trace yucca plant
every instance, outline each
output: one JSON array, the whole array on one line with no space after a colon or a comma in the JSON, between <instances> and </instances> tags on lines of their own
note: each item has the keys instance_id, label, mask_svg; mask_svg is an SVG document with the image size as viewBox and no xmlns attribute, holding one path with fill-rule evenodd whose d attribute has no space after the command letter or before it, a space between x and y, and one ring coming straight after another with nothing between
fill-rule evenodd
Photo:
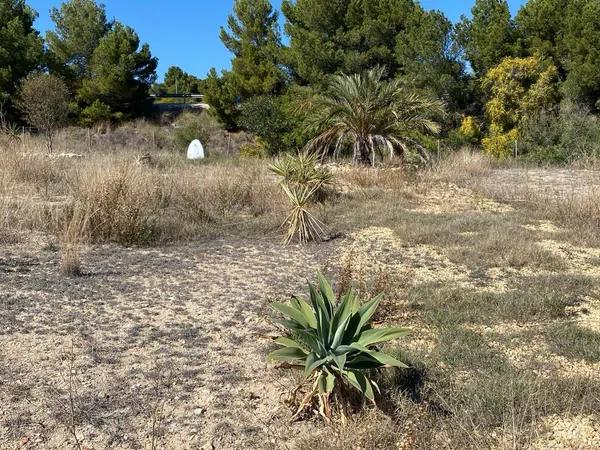
<instances>
[{"instance_id":1,"label":"yucca plant","mask_svg":"<svg viewBox=\"0 0 600 450\"><path fill-rule=\"evenodd\" d=\"M286 335L275 340L281 347L268 355L269 361L279 361L295 366L303 367L305 377L310 383L309 391L300 402L294 418L316 402L321 415L328 419L332 418L334 406L339 406L342 417L346 416L346 407L353 388L373 403L378 386L370 376L373 370L388 367L408 368L404 363L380 351L377 345L407 335L410 331L405 328L372 328L371 320L381 300L381 295L363 304L351 289L337 299L330 284L320 273L317 287L309 283L310 301L294 297L289 304L276 303L272 306L286 317L276 322L285 327Z\"/></svg>"},{"instance_id":2,"label":"yucca plant","mask_svg":"<svg viewBox=\"0 0 600 450\"><path fill-rule=\"evenodd\" d=\"M324 188L333 183L333 175L326 167L318 165L318 159L316 155L303 152L295 156L287 155L277 160L270 166L270 170L281 178L280 184L291 204L291 209L282 226L287 226L287 231L285 243L289 245L295 238L301 243L321 240L324 234L324 226L309 210L310 205L322 199L324 195Z\"/></svg>"},{"instance_id":3,"label":"yucca plant","mask_svg":"<svg viewBox=\"0 0 600 450\"><path fill-rule=\"evenodd\" d=\"M292 205L292 209L284 221L283 225L287 225L287 232L285 241L286 245L291 243L296 238L298 242L303 244L312 241L320 241L325 233L324 228L324 224L310 212L308 208L312 198L319 186L293 185L290 186L283 184L282 187Z\"/></svg>"},{"instance_id":4,"label":"yucca plant","mask_svg":"<svg viewBox=\"0 0 600 450\"><path fill-rule=\"evenodd\" d=\"M324 166L318 166L318 155L304 151L295 156L289 154L276 160L269 168L272 172L281 178L281 182L285 184L316 185L320 188L333 184L333 174Z\"/></svg>"}]
</instances>

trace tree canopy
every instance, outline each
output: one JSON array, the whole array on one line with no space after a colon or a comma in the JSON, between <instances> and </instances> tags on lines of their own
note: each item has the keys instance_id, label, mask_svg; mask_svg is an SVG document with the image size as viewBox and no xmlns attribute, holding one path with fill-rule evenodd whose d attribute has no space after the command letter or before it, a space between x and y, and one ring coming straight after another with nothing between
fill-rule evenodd
<instances>
[{"instance_id":1,"label":"tree canopy","mask_svg":"<svg viewBox=\"0 0 600 450\"><path fill-rule=\"evenodd\" d=\"M11 117L15 114L12 109L14 102L12 98L18 89L20 81L32 71L43 64L43 44L38 32L34 29L33 24L37 14L27 5L24 0L0 0L0 100L3 106L3 111L7 111Z\"/></svg>"}]
</instances>

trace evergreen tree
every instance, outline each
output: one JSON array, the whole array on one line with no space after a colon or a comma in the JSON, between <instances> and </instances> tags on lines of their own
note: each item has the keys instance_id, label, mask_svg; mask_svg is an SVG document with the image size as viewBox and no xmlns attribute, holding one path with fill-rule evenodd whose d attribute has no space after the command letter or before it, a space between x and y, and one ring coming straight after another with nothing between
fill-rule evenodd
<instances>
[{"instance_id":1,"label":"evergreen tree","mask_svg":"<svg viewBox=\"0 0 600 450\"><path fill-rule=\"evenodd\" d=\"M113 25L107 21L105 8L103 4L98 4L93 0L69 0L57 8L53 8L50 13L55 26L55 31L49 31L46 35L50 55L61 68L65 75L75 84L79 84L88 73L88 67L92 56L99 44L101 39L106 35Z\"/></svg>"},{"instance_id":2,"label":"evergreen tree","mask_svg":"<svg viewBox=\"0 0 600 450\"><path fill-rule=\"evenodd\" d=\"M507 0L477 0L472 10L472 19L462 17L461 21L457 26L457 37L476 76L480 78L486 74L489 69L496 66L503 58L514 54L516 46L516 32L511 16Z\"/></svg>"},{"instance_id":3,"label":"evergreen tree","mask_svg":"<svg viewBox=\"0 0 600 450\"><path fill-rule=\"evenodd\" d=\"M285 30L290 39L290 46L284 52L284 62L291 68L295 81L301 84L309 84L324 83L326 75L335 73L342 70L344 63L344 49L347 45L346 41L347 37L346 17L348 13L350 0L283 0L282 9L286 18Z\"/></svg>"},{"instance_id":4,"label":"evergreen tree","mask_svg":"<svg viewBox=\"0 0 600 450\"><path fill-rule=\"evenodd\" d=\"M600 110L600 2L596 0L570 0L565 16L565 24L564 37L562 41L564 49L560 52L564 61L564 68L567 74L562 90L567 97L573 100L585 103Z\"/></svg>"},{"instance_id":5,"label":"evergreen tree","mask_svg":"<svg viewBox=\"0 0 600 450\"><path fill-rule=\"evenodd\" d=\"M89 64L89 77L83 80L82 86L78 93L78 97L84 104L91 105L98 100L110 107L112 112L131 113L141 114L147 104L148 90L155 79L158 60L152 56L148 44L140 45L139 37L132 28L123 25L117 22L112 29L99 43L93 54Z\"/></svg>"},{"instance_id":6,"label":"evergreen tree","mask_svg":"<svg viewBox=\"0 0 600 450\"><path fill-rule=\"evenodd\" d=\"M418 88L424 88L449 101L458 96L464 68L452 51L452 24L442 13L435 11L426 11L414 0L335 0L335 8L327 0L298 0L294 2L288 0L283 2L283 10L287 19L286 30L291 39L289 48L285 51L286 59L296 80L302 84L322 84L328 75L336 73L360 73L378 65L386 68L388 78L400 77L409 85Z\"/></svg>"},{"instance_id":7,"label":"evergreen tree","mask_svg":"<svg viewBox=\"0 0 600 450\"><path fill-rule=\"evenodd\" d=\"M281 39L278 29L277 15L268 0L234 0L234 14L229 16L227 29L222 27L220 37L224 45L233 55L231 72L224 71L221 77L217 76L216 71L211 71L206 86L206 100L213 108L217 116L230 128L234 127L236 112L236 108L232 105L256 96L280 93L285 84L285 77L278 64L281 48Z\"/></svg>"},{"instance_id":8,"label":"evergreen tree","mask_svg":"<svg viewBox=\"0 0 600 450\"><path fill-rule=\"evenodd\" d=\"M515 20L523 49L530 55L537 54L546 58L552 58L553 62L562 73L563 69L561 63L561 41L564 37L565 25L565 13L571 0L528 0L519 11Z\"/></svg>"},{"instance_id":9,"label":"evergreen tree","mask_svg":"<svg viewBox=\"0 0 600 450\"><path fill-rule=\"evenodd\" d=\"M0 0L0 109L3 121L6 114L10 120L14 118L14 95L19 87L20 80L42 63L43 45L38 33L32 26L37 14L22 0Z\"/></svg>"},{"instance_id":10,"label":"evergreen tree","mask_svg":"<svg viewBox=\"0 0 600 450\"><path fill-rule=\"evenodd\" d=\"M173 94L178 93L184 93L199 94L201 90L201 86L202 82L196 77L183 71L180 67L174 66L170 66L165 75L164 81L161 87L167 93Z\"/></svg>"}]
</instances>

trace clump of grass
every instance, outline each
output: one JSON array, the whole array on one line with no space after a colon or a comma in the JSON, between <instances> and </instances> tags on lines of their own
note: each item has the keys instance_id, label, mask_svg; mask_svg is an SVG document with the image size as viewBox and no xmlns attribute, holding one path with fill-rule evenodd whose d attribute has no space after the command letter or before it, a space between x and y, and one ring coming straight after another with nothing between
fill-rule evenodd
<instances>
[{"instance_id":1,"label":"clump of grass","mask_svg":"<svg viewBox=\"0 0 600 450\"><path fill-rule=\"evenodd\" d=\"M79 215L81 211L76 211L68 221L66 219L60 241L60 257L59 270L62 275L74 277L82 275L81 260L81 247L87 224L87 218Z\"/></svg>"},{"instance_id":2,"label":"clump of grass","mask_svg":"<svg viewBox=\"0 0 600 450\"><path fill-rule=\"evenodd\" d=\"M132 164L114 164L91 166L77 177L74 193L74 214L83 217L88 217L87 237L94 241L101 242L110 241L125 245L140 244L147 244L158 237L158 231L155 226L162 211L168 200L169 193L160 177L155 177L149 169Z\"/></svg>"},{"instance_id":3,"label":"clump of grass","mask_svg":"<svg viewBox=\"0 0 600 450\"><path fill-rule=\"evenodd\" d=\"M463 186L472 184L476 180L485 176L489 173L492 168L492 162L490 158L481 152L465 148L457 152L452 153L440 160L438 164L423 174L426 179L434 179L440 181L448 182Z\"/></svg>"},{"instance_id":4,"label":"clump of grass","mask_svg":"<svg viewBox=\"0 0 600 450\"><path fill-rule=\"evenodd\" d=\"M549 345L552 352L566 357L580 359L592 363L596 363L600 362L600 333L580 327L573 323L564 323L562 324L557 324L549 328L544 334L545 338Z\"/></svg>"},{"instance_id":5,"label":"clump of grass","mask_svg":"<svg viewBox=\"0 0 600 450\"><path fill-rule=\"evenodd\" d=\"M508 292L499 292L479 291L434 285L416 287L409 292L408 299L410 307L432 324L438 325L451 324L486 324L504 321L526 322L552 320L567 317L566 308L579 304L594 286L593 280L586 277L567 275L544 275L523 280Z\"/></svg>"}]
</instances>

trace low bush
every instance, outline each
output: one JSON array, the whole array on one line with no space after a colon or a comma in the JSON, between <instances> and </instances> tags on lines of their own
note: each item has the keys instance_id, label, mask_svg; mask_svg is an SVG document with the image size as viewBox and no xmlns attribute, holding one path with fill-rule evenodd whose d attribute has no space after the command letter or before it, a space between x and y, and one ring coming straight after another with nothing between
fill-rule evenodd
<instances>
[{"instance_id":1,"label":"low bush","mask_svg":"<svg viewBox=\"0 0 600 450\"><path fill-rule=\"evenodd\" d=\"M210 126L210 119L206 113L200 113L186 112L181 115L174 123L175 132L174 137L174 142L175 148L179 151L184 152L192 141L198 139L206 147L209 143L211 135L209 128Z\"/></svg>"},{"instance_id":2,"label":"low bush","mask_svg":"<svg viewBox=\"0 0 600 450\"><path fill-rule=\"evenodd\" d=\"M526 159L539 163L554 164L572 163L577 161L596 160L600 157L600 119L591 113L587 107L566 101L561 104L559 112L543 112L525 122L519 143L520 149Z\"/></svg>"}]
</instances>

